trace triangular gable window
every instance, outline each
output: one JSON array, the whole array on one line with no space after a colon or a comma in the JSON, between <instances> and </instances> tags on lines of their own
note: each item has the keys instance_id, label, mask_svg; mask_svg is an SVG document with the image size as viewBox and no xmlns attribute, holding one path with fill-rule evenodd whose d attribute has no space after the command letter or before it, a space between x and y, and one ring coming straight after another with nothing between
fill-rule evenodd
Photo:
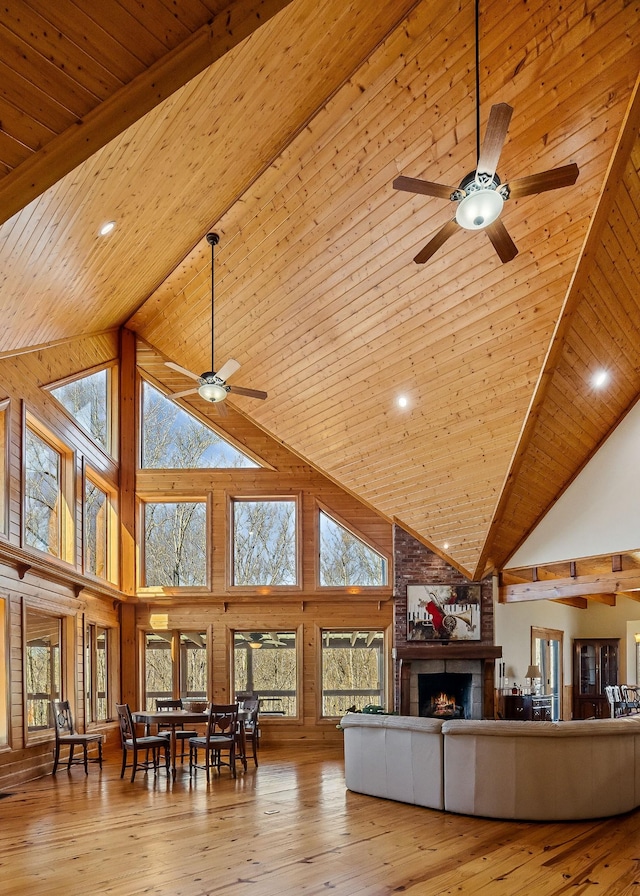
<instances>
[{"instance_id":1,"label":"triangular gable window","mask_svg":"<svg viewBox=\"0 0 640 896\"><path fill-rule=\"evenodd\" d=\"M143 382L142 437L142 468L167 469L254 468L260 466L257 462L232 445L206 425L165 397L162 393L147 382Z\"/></svg>"},{"instance_id":2,"label":"triangular gable window","mask_svg":"<svg viewBox=\"0 0 640 896\"><path fill-rule=\"evenodd\" d=\"M320 527L320 585L331 587L360 586L385 586L387 582L387 563L385 558L359 538L320 509L319 513Z\"/></svg>"},{"instance_id":3,"label":"triangular gable window","mask_svg":"<svg viewBox=\"0 0 640 896\"><path fill-rule=\"evenodd\" d=\"M109 385L110 369L104 369L51 389L51 393L81 427L105 450L110 452Z\"/></svg>"}]
</instances>

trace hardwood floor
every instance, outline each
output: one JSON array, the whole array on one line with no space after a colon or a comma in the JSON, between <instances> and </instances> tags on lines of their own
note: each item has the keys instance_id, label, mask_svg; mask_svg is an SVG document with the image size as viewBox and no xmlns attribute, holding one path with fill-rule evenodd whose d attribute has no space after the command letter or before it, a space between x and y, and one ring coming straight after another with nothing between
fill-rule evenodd
<instances>
[{"instance_id":1,"label":"hardwood floor","mask_svg":"<svg viewBox=\"0 0 640 896\"><path fill-rule=\"evenodd\" d=\"M329 894L355 896L479 894L486 896L557 896L561 894L632 894L640 896L640 812L607 821L554 824L499 822L455 816L346 792L341 752L333 747L304 747L300 750L261 750L261 764L233 780L226 770L207 787L204 772L191 781L187 770L180 770L174 785L161 773L155 778L139 772L134 783L119 778L120 753L109 753L102 772L93 764L86 778L80 767L12 788L0 801L0 893L77 896L88 894L199 896L222 894L237 896L281 896L285 894Z\"/></svg>"}]
</instances>

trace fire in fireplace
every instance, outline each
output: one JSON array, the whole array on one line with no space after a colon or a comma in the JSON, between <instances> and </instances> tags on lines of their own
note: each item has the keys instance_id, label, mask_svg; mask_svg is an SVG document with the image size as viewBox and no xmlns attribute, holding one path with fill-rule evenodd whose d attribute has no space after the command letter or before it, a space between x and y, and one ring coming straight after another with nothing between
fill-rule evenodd
<instances>
[{"instance_id":1,"label":"fire in fireplace","mask_svg":"<svg viewBox=\"0 0 640 896\"><path fill-rule=\"evenodd\" d=\"M421 716L445 719L466 718L471 718L471 697L472 675L464 673L436 673L434 674L419 674L418 681L419 711Z\"/></svg>"}]
</instances>

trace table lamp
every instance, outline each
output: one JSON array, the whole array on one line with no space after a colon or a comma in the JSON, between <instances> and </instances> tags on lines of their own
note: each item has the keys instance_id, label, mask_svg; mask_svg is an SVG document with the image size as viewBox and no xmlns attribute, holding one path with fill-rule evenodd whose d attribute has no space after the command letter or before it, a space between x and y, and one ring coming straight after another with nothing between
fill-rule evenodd
<instances>
[{"instance_id":1,"label":"table lamp","mask_svg":"<svg viewBox=\"0 0 640 896\"><path fill-rule=\"evenodd\" d=\"M541 671L538 665L529 665L525 677L530 680L531 684L531 692L537 694L539 690L539 682L542 677Z\"/></svg>"}]
</instances>

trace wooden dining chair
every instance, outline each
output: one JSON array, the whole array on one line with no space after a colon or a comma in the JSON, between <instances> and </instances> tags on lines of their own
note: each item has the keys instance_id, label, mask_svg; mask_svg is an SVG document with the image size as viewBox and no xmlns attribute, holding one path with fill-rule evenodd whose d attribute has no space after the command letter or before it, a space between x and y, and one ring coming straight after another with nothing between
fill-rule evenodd
<instances>
[{"instance_id":1,"label":"wooden dining chair","mask_svg":"<svg viewBox=\"0 0 640 896\"><path fill-rule=\"evenodd\" d=\"M176 729L175 735L176 741L180 742L180 754L181 763L184 763L184 758L186 754L185 745L188 740L193 737L197 737L199 732L195 730ZM156 710L159 712L183 708L183 704L181 699L174 700L172 699L156 699ZM163 726L161 722L157 724L157 733L162 736L170 738L170 733L169 726Z\"/></svg>"},{"instance_id":2,"label":"wooden dining chair","mask_svg":"<svg viewBox=\"0 0 640 896\"><path fill-rule=\"evenodd\" d=\"M229 765L234 779L236 775L236 745L238 721L238 703L233 704L211 704L209 717L205 736L190 738L189 772L191 776L194 769L201 768L205 769L208 783L210 779L210 767L216 767L219 773L222 765ZM198 764L198 754L200 750L204 750L204 764ZM225 752L227 756L227 762L223 761L222 756Z\"/></svg>"},{"instance_id":3,"label":"wooden dining chair","mask_svg":"<svg viewBox=\"0 0 640 896\"><path fill-rule=\"evenodd\" d=\"M69 700L50 700L50 705L55 735L55 743L54 762L52 774L55 775L58 767L61 747L67 745L69 749L67 769L73 764L84 764L85 774L88 774L88 761L98 762L102 769L102 746L106 737L100 733L79 733L75 731ZM89 758L88 749L91 744L97 744L97 757ZM83 757L78 756L74 758L74 750L77 745L83 748Z\"/></svg>"},{"instance_id":4,"label":"wooden dining chair","mask_svg":"<svg viewBox=\"0 0 640 896\"><path fill-rule=\"evenodd\" d=\"M245 751L250 746L255 766L258 767L258 758L257 753L259 746L260 731L259 720L260 701L258 697L244 699L243 704L243 710L249 714L244 721L244 731Z\"/></svg>"},{"instance_id":5,"label":"wooden dining chair","mask_svg":"<svg viewBox=\"0 0 640 896\"><path fill-rule=\"evenodd\" d=\"M164 751L166 773L170 775L170 743L167 737L159 735L151 735L137 736L136 727L128 704L117 704L116 708L119 722L123 755L121 773L121 778L123 777L127 766L127 755L132 752L132 767L131 781L133 783L137 769L147 770L153 768L155 775L159 767L160 751ZM145 753L145 759L139 759L140 751ZM149 752L151 752L151 760L149 760Z\"/></svg>"}]
</instances>

